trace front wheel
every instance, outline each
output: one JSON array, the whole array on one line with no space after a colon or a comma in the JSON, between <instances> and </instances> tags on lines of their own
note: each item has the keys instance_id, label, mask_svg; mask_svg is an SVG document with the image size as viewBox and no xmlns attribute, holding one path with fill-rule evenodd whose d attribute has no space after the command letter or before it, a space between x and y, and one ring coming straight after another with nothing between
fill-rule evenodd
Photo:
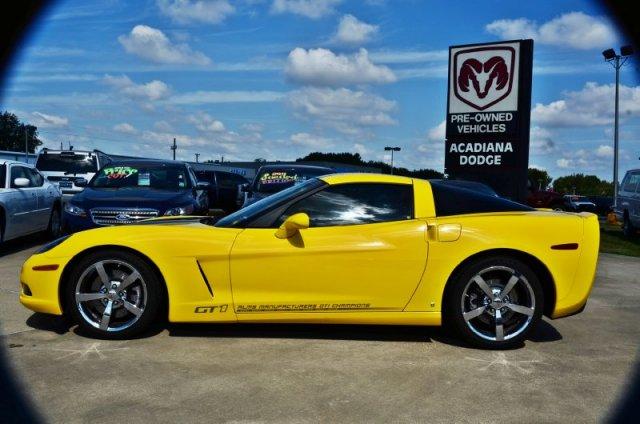
<instances>
[{"instance_id":1,"label":"front wheel","mask_svg":"<svg viewBox=\"0 0 640 424\"><path fill-rule=\"evenodd\" d=\"M543 309L543 294L539 280L529 266L519 260L508 257L493 257L479 260L472 263L455 277L446 299L446 318L465 342L479 347L497 349L514 347L521 344L528 334L537 324L541 318Z\"/></svg>"},{"instance_id":2,"label":"front wheel","mask_svg":"<svg viewBox=\"0 0 640 424\"><path fill-rule=\"evenodd\" d=\"M60 209L54 206L51 213L49 223L47 229L47 233L50 238L55 239L59 238L62 234L62 227Z\"/></svg>"},{"instance_id":3,"label":"front wheel","mask_svg":"<svg viewBox=\"0 0 640 424\"><path fill-rule=\"evenodd\" d=\"M135 255L117 250L107 250L84 258L74 267L66 284L66 304L70 314L79 325L80 330L88 335L100 338L115 339L130 338L148 329L158 314L162 301L162 285L158 277L147 262Z\"/></svg>"}]
</instances>

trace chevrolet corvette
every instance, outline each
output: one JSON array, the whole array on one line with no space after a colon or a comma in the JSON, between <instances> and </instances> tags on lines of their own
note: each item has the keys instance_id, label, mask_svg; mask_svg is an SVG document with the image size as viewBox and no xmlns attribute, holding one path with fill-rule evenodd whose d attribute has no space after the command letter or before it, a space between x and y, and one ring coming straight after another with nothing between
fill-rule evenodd
<instances>
[{"instance_id":1,"label":"chevrolet corvette","mask_svg":"<svg viewBox=\"0 0 640 424\"><path fill-rule=\"evenodd\" d=\"M583 310L594 281L599 245L599 225L596 215L539 210L441 181L430 181L397 176L369 174L333 174L310 179L266 198L217 221L209 217L163 217L124 226L103 227L74 234L45 245L24 263L21 273L21 303L33 311L72 317L86 335L104 338L129 338L144 331L164 313L170 322L242 323L246 322L418 325L448 325L467 343L486 348L511 347L521 343L545 315L557 319Z\"/></svg>"}]
</instances>

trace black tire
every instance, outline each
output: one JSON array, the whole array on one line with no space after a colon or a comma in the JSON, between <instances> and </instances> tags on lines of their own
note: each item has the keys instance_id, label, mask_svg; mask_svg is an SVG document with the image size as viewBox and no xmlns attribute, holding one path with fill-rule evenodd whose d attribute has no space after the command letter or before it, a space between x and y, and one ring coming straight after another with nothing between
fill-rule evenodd
<instances>
[{"instance_id":1,"label":"black tire","mask_svg":"<svg viewBox=\"0 0 640 424\"><path fill-rule=\"evenodd\" d=\"M454 276L447 289L445 301L445 323L455 331L464 342L477 347L489 349L505 349L521 346L528 334L540 321L544 309L542 288L538 278L529 266L517 259L506 256L496 256L479 259L472 262ZM493 296L493 301L487 304L489 297L476 279L479 275ZM514 276L517 280L500 300L503 290ZM518 308L522 312L517 312L510 308Z\"/></svg>"},{"instance_id":2,"label":"black tire","mask_svg":"<svg viewBox=\"0 0 640 424\"><path fill-rule=\"evenodd\" d=\"M637 235L635 227L632 224L628 215L626 214L625 213L622 229L624 236L628 238L633 238Z\"/></svg>"},{"instance_id":3,"label":"black tire","mask_svg":"<svg viewBox=\"0 0 640 424\"><path fill-rule=\"evenodd\" d=\"M62 233L62 221L61 214L59 206L55 205L52 210L47 230L47 234L50 238L55 239L61 237Z\"/></svg>"},{"instance_id":4,"label":"black tire","mask_svg":"<svg viewBox=\"0 0 640 424\"><path fill-rule=\"evenodd\" d=\"M73 266L65 283L64 292L65 305L69 315L79 326L80 332L92 337L106 339L126 339L134 337L147 330L156 319L163 303L164 286L154 270L147 261L132 253L114 249L110 249L101 252L88 254ZM101 325L104 321L108 302L112 304L112 310L105 330ZM101 299L79 300L77 292L88 295L103 296ZM140 278L131 277L132 282L121 291L119 285L126 284L127 278L137 271ZM108 283L108 293L103 293L105 276ZM105 273L103 278L97 268L101 266Z\"/></svg>"}]
</instances>

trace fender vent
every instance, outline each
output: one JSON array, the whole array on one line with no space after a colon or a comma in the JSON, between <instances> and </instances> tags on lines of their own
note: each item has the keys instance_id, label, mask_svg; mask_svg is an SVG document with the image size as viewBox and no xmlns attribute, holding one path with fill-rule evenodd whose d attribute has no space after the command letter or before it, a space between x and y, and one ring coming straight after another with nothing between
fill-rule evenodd
<instances>
[{"instance_id":1,"label":"fender vent","mask_svg":"<svg viewBox=\"0 0 640 424\"><path fill-rule=\"evenodd\" d=\"M214 296L212 288L198 260L196 260L197 265L204 282L212 298Z\"/></svg>"}]
</instances>

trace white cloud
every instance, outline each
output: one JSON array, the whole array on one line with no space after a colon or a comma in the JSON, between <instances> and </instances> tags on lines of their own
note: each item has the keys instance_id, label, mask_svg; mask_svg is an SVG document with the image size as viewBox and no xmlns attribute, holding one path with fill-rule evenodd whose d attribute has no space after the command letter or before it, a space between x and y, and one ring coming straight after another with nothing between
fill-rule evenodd
<instances>
[{"instance_id":1,"label":"white cloud","mask_svg":"<svg viewBox=\"0 0 640 424\"><path fill-rule=\"evenodd\" d=\"M551 133L546 129L536 126L535 126L530 129L530 149L532 154L536 154L543 155L553 153L556 149L556 145L551 136Z\"/></svg>"},{"instance_id":2,"label":"white cloud","mask_svg":"<svg viewBox=\"0 0 640 424\"><path fill-rule=\"evenodd\" d=\"M562 94L564 98L547 104L538 103L532 110L532 120L538 125L543 125L549 127L576 127L606 125L613 123L614 98L615 90L614 84L602 85L592 82L587 82L581 91L566 92ZM631 87L620 85L620 117L627 118L640 116L640 86Z\"/></svg>"},{"instance_id":3,"label":"white cloud","mask_svg":"<svg viewBox=\"0 0 640 424\"><path fill-rule=\"evenodd\" d=\"M220 103L252 103L275 102L282 100L287 93L272 91L195 91L173 96L169 103L181 105L215 104Z\"/></svg>"},{"instance_id":4,"label":"white cloud","mask_svg":"<svg viewBox=\"0 0 640 424\"><path fill-rule=\"evenodd\" d=\"M260 123L246 123L242 125L242 128L247 131L250 132L258 133L263 131L264 129L264 125Z\"/></svg>"},{"instance_id":5,"label":"white cloud","mask_svg":"<svg viewBox=\"0 0 640 424\"><path fill-rule=\"evenodd\" d=\"M555 161L558 168L565 169L567 169L573 167L573 161L569 159L565 158L561 158Z\"/></svg>"},{"instance_id":6,"label":"white cloud","mask_svg":"<svg viewBox=\"0 0 640 424\"><path fill-rule=\"evenodd\" d=\"M581 12L571 12L562 15L540 25L524 18L495 20L484 27L487 31L504 39L533 38L539 43L583 50L605 48L617 43L617 36L613 26L605 17L591 16Z\"/></svg>"},{"instance_id":7,"label":"white cloud","mask_svg":"<svg viewBox=\"0 0 640 424\"><path fill-rule=\"evenodd\" d=\"M290 136L290 143L296 146L300 146L313 149L326 149L332 147L333 143L331 139L303 132L297 133Z\"/></svg>"},{"instance_id":8,"label":"white cloud","mask_svg":"<svg viewBox=\"0 0 640 424\"><path fill-rule=\"evenodd\" d=\"M443 120L436 126L428 130L427 137L429 141L440 142L444 142L446 135L446 120Z\"/></svg>"},{"instance_id":9,"label":"white cloud","mask_svg":"<svg viewBox=\"0 0 640 424\"><path fill-rule=\"evenodd\" d=\"M613 158L614 154L614 150L612 146L604 145L600 145L596 150L596 156L600 157L601 158Z\"/></svg>"},{"instance_id":10,"label":"white cloud","mask_svg":"<svg viewBox=\"0 0 640 424\"><path fill-rule=\"evenodd\" d=\"M235 8L230 4L228 0L157 0L157 4L161 12L175 21L182 24L197 22L214 24L218 24L224 21L227 17L235 12Z\"/></svg>"},{"instance_id":11,"label":"white cloud","mask_svg":"<svg viewBox=\"0 0 640 424\"><path fill-rule=\"evenodd\" d=\"M312 85L331 86L336 86L356 84L381 83L395 82L397 78L388 67L375 65L369 60L367 49L360 49L358 53L350 56L334 54L331 50L321 48L306 50L302 48L296 48L289 53L285 72L288 78L296 82Z\"/></svg>"},{"instance_id":12,"label":"white cloud","mask_svg":"<svg viewBox=\"0 0 640 424\"><path fill-rule=\"evenodd\" d=\"M379 126L389 126L397 123L390 114L396 110L396 102L388 100L376 95L361 91L356 91L344 88L335 89L327 88L316 88L308 87L290 93L287 99L287 103L297 117L312 121L318 126L327 126L345 134L362 135L367 128Z\"/></svg>"},{"instance_id":13,"label":"white cloud","mask_svg":"<svg viewBox=\"0 0 640 424\"><path fill-rule=\"evenodd\" d=\"M187 44L179 44L173 43L161 30L144 25L136 25L128 35L122 35L117 38L128 53L132 54L155 63L172 64L185 64L206 65L212 62L207 56L200 52L193 51Z\"/></svg>"},{"instance_id":14,"label":"white cloud","mask_svg":"<svg viewBox=\"0 0 640 424\"><path fill-rule=\"evenodd\" d=\"M271 7L271 12L275 14L290 13L299 15L314 19L318 19L333 13L335 11L334 7L342 2L342 0L274 0Z\"/></svg>"},{"instance_id":15,"label":"white cloud","mask_svg":"<svg viewBox=\"0 0 640 424\"><path fill-rule=\"evenodd\" d=\"M166 132L170 132L173 131L173 126L168 122L164 120L159 120L161 121L156 121L154 124L154 128L158 131Z\"/></svg>"},{"instance_id":16,"label":"white cloud","mask_svg":"<svg viewBox=\"0 0 640 424\"><path fill-rule=\"evenodd\" d=\"M114 131L124 134L134 134L138 133L134 126L128 123L122 123L115 125L113 128Z\"/></svg>"},{"instance_id":17,"label":"white cloud","mask_svg":"<svg viewBox=\"0 0 640 424\"><path fill-rule=\"evenodd\" d=\"M40 128L62 128L67 127L69 123L69 119L65 117L58 116L50 114L41 113L41 112L36 111L32 113L33 120L32 123L36 126Z\"/></svg>"},{"instance_id":18,"label":"white cloud","mask_svg":"<svg viewBox=\"0 0 640 424\"><path fill-rule=\"evenodd\" d=\"M202 132L222 132L226 131L224 124L220 121L210 116L209 114L201 112L191 116L187 119L190 123L194 124L197 129Z\"/></svg>"},{"instance_id":19,"label":"white cloud","mask_svg":"<svg viewBox=\"0 0 640 424\"><path fill-rule=\"evenodd\" d=\"M137 100L156 101L168 97L171 93L170 87L165 83L159 80L155 80L142 84L136 84L128 77L124 75L119 77L108 75L102 80L107 84L126 97Z\"/></svg>"},{"instance_id":20,"label":"white cloud","mask_svg":"<svg viewBox=\"0 0 640 424\"><path fill-rule=\"evenodd\" d=\"M369 150L364 144L360 143L355 143L351 149L362 156L368 155L370 152Z\"/></svg>"},{"instance_id":21,"label":"white cloud","mask_svg":"<svg viewBox=\"0 0 640 424\"><path fill-rule=\"evenodd\" d=\"M335 41L346 44L363 44L368 42L378 31L378 26L366 23L359 20L353 15L348 14L343 16L340 20L336 34L334 38Z\"/></svg>"}]
</instances>

